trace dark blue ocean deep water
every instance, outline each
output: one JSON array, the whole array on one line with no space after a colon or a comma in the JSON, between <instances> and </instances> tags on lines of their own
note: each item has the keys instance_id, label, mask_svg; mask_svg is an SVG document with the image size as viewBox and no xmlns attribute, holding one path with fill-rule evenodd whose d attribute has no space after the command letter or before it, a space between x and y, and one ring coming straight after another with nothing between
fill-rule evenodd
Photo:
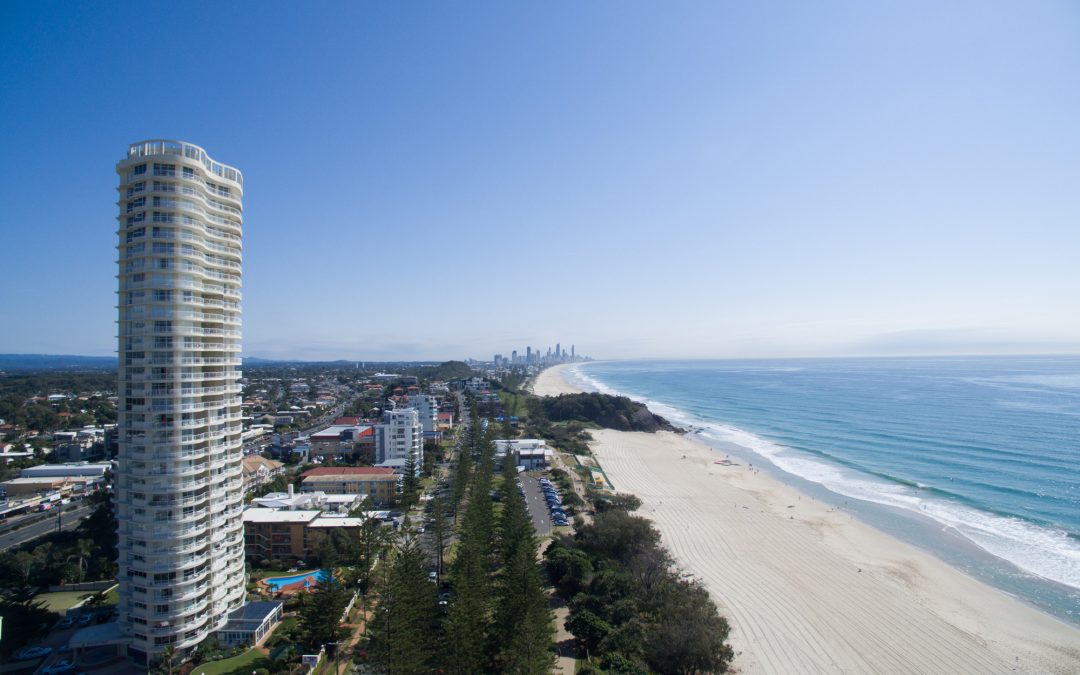
<instances>
[{"instance_id":1,"label":"dark blue ocean deep water","mask_svg":"<svg viewBox=\"0 0 1080 675\"><path fill-rule=\"evenodd\" d=\"M1080 623L1080 357L955 357L943 358L600 362L576 365L568 375L584 388L625 394L643 402L718 450L743 452L750 461L767 459L781 478L851 508L870 523L930 551L959 568L1067 620Z\"/></svg>"}]
</instances>

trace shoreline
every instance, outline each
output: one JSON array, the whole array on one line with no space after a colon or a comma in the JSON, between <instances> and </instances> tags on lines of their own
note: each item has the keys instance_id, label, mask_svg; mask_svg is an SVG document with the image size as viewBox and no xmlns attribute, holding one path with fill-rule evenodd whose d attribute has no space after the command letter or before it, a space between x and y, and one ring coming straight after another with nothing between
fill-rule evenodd
<instances>
[{"instance_id":1,"label":"shoreline","mask_svg":"<svg viewBox=\"0 0 1080 675\"><path fill-rule=\"evenodd\" d=\"M950 566L929 553L878 530L832 504L817 499L740 460L727 465L716 463L722 456L698 440L666 432L652 434L595 430L592 451L618 490L636 494L644 502L638 514L653 520L679 565L703 581L732 627L731 643L737 654L733 667L743 673L832 672L1034 672L1067 673L1080 671L1080 630ZM565 381L562 365L545 370L534 380L533 391L541 396L582 390Z\"/></svg>"}]
</instances>

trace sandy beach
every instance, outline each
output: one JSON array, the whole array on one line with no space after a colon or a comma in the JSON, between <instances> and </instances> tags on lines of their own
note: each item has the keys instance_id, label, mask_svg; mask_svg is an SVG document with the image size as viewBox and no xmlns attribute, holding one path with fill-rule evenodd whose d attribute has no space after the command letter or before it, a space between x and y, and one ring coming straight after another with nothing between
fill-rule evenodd
<instances>
[{"instance_id":1,"label":"sandy beach","mask_svg":"<svg viewBox=\"0 0 1080 675\"><path fill-rule=\"evenodd\" d=\"M740 673L1080 673L1080 631L952 568L927 553L872 528L847 513L817 501L743 463L728 465L714 463L724 456L686 437L671 433L648 434L595 430L591 449L618 491L634 493L644 502L639 513L653 521L681 567L703 581L732 625L731 643L737 654L733 667ZM561 366L544 371L534 383L534 392L543 396L580 391L564 380Z\"/></svg>"}]
</instances>

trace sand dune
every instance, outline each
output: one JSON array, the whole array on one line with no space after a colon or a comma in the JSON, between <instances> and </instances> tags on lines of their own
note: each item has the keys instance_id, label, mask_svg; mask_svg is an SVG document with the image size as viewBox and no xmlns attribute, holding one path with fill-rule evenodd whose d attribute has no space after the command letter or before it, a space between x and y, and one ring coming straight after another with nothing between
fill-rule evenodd
<instances>
[{"instance_id":1,"label":"sand dune","mask_svg":"<svg viewBox=\"0 0 1080 675\"><path fill-rule=\"evenodd\" d=\"M593 451L617 490L634 493L644 501L640 513L654 521L681 566L704 582L733 626L732 643L738 654L734 667L745 673L1080 673L1080 631L962 574L928 554L868 526L842 511L832 509L745 465L724 466L713 463L720 456L696 442L672 433L649 434L606 431L594 432ZM538 378L534 391L548 395L568 390L558 369L548 369Z\"/></svg>"}]
</instances>

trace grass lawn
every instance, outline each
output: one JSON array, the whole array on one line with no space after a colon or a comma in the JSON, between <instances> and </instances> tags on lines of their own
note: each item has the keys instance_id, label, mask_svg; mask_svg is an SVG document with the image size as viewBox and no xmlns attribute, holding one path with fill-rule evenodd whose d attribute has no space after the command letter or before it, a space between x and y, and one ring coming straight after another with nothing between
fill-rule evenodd
<instances>
[{"instance_id":1,"label":"grass lawn","mask_svg":"<svg viewBox=\"0 0 1080 675\"><path fill-rule=\"evenodd\" d=\"M88 591L64 591L60 592L42 593L35 596L35 600L44 601L47 609L54 612L63 613L78 604L88 595Z\"/></svg>"},{"instance_id":2,"label":"grass lawn","mask_svg":"<svg viewBox=\"0 0 1080 675\"><path fill-rule=\"evenodd\" d=\"M193 675L224 675L237 671L245 673L250 672L256 668L256 662L266 657L257 649L253 648L240 655L227 659L207 663L197 666L191 671Z\"/></svg>"},{"instance_id":3,"label":"grass lawn","mask_svg":"<svg viewBox=\"0 0 1080 675\"><path fill-rule=\"evenodd\" d=\"M106 599L105 604L110 605L117 605L119 600L118 587L117 586L110 589L106 595Z\"/></svg>"}]
</instances>

